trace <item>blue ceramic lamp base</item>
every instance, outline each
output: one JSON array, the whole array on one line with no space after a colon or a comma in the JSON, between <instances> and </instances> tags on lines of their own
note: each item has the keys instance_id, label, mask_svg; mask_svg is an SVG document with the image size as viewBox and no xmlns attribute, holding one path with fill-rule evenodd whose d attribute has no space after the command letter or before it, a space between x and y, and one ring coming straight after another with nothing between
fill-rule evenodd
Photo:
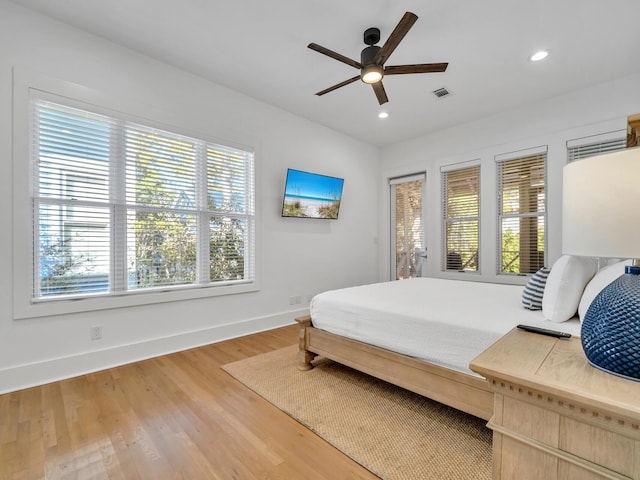
<instances>
[{"instance_id":1,"label":"blue ceramic lamp base","mask_svg":"<svg viewBox=\"0 0 640 480\"><path fill-rule=\"evenodd\" d=\"M640 266L627 266L624 274L604 288L593 301L586 314L581 327L581 341L588 360L592 365L604 371L636 381L640 381Z\"/></svg>"}]
</instances>

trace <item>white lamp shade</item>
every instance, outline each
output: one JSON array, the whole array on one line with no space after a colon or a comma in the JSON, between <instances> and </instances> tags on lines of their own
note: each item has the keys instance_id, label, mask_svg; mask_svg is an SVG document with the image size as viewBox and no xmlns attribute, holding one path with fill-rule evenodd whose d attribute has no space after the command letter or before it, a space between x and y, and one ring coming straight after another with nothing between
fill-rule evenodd
<instances>
[{"instance_id":1,"label":"white lamp shade","mask_svg":"<svg viewBox=\"0 0 640 480\"><path fill-rule=\"evenodd\" d=\"M634 148L576 161L565 166L563 170L563 204L562 237L563 253L584 256L619 258L640 258L640 148Z\"/></svg>"}]
</instances>

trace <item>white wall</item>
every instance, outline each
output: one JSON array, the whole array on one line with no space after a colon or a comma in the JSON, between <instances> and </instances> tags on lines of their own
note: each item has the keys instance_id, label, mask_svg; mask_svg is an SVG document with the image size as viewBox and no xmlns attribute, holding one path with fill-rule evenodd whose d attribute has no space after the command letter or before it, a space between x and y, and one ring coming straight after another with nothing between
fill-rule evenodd
<instances>
[{"instance_id":1,"label":"white wall","mask_svg":"<svg viewBox=\"0 0 640 480\"><path fill-rule=\"evenodd\" d=\"M640 74L631 76L558 97L477 121L462 123L456 127L384 148L382 152L381 173L379 184L381 204L381 230L382 278L389 278L389 195L388 178L423 171L427 171L426 240L428 253L427 270L429 276L510 283L524 283L525 279L496 275L497 238L496 231L496 184L495 155L546 145L548 146L547 189L547 262L549 267L561 254L562 167L566 164L566 141L616 130L626 130L627 115L640 113ZM440 166L476 159L481 159L481 275L441 271L441 239Z\"/></svg>"},{"instance_id":2,"label":"white wall","mask_svg":"<svg viewBox=\"0 0 640 480\"><path fill-rule=\"evenodd\" d=\"M379 273L378 224L378 149L359 142L255 100L0 0L0 131L0 223L5 226L0 232L0 262L7 273L0 278L0 393L138 359L286 324L307 309L307 296L328 289L377 281ZM128 112L194 133L256 148L259 225L258 273L262 284L259 292L15 320L11 269L14 250L11 228L13 215L28 215L28 205L20 204L25 197L24 184L12 191L13 155L25 147L12 145L13 108L25 108L21 103L13 105L12 72L21 79L44 78L90 96L117 99ZM340 217L337 221L280 218L280 209L287 166L345 178L345 185ZM91 342L89 332L92 325L102 325L103 339ZM288 298L301 295L304 304L291 306ZM16 264L17 269L31 266Z\"/></svg>"}]
</instances>

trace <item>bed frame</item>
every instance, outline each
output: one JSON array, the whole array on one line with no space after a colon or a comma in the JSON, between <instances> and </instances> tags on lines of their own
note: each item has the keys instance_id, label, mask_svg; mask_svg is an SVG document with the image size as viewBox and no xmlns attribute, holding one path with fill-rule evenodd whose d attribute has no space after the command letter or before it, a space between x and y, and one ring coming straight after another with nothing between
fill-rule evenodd
<instances>
[{"instance_id":1,"label":"bed frame","mask_svg":"<svg viewBox=\"0 0 640 480\"><path fill-rule=\"evenodd\" d=\"M313 327L311 315L295 318L300 327L299 340L299 351L297 355L297 365L300 370L309 370L314 367L311 362L316 356L320 355L406 389L486 420L490 419L493 414L493 394L490 390L488 382L481 378L462 373L407 356L324 331Z\"/></svg>"}]
</instances>

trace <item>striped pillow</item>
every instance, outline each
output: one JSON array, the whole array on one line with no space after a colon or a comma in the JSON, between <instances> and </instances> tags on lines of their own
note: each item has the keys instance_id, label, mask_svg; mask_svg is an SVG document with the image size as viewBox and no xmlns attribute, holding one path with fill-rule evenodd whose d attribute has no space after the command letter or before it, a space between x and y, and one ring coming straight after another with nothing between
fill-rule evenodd
<instances>
[{"instance_id":1,"label":"striped pillow","mask_svg":"<svg viewBox=\"0 0 640 480\"><path fill-rule=\"evenodd\" d=\"M550 272L550 269L543 267L531 277L523 289L522 301L524 308L531 310L542 310L542 305L543 295L547 279Z\"/></svg>"}]
</instances>

